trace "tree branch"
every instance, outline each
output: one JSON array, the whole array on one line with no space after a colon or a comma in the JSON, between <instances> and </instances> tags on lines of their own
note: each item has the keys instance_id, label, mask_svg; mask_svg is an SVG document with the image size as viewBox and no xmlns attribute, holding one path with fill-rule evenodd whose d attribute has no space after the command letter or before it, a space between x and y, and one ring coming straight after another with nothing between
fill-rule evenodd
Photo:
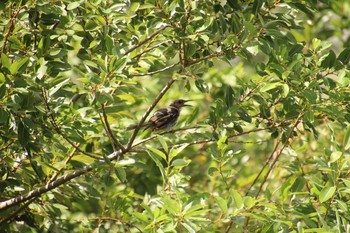
<instances>
[{"instance_id":1,"label":"tree branch","mask_svg":"<svg viewBox=\"0 0 350 233\"><path fill-rule=\"evenodd\" d=\"M168 25L165 25L163 26L158 30L152 34L148 37L143 40L136 45L125 52L124 56L130 53L139 47L146 43L154 37L158 35L161 31L168 27Z\"/></svg>"},{"instance_id":2,"label":"tree branch","mask_svg":"<svg viewBox=\"0 0 350 233\"><path fill-rule=\"evenodd\" d=\"M166 67L162 68L162 69L146 73L134 74L133 74L128 75L132 77L141 76L145 76L152 75L163 72L172 68L179 64L180 64L180 62L176 62L178 63L175 63Z\"/></svg>"},{"instance_id":3,"label":"tree branch","mask_svg":"<svg viewBox=\"0 0 350 233\"><path fill-rule=\"evenodd\" d=\"M125 149L124 147L115 136L110 127L105 109L105 105L102 105L102 110L103 114L104 122L106 129L107 133L111 139L111 141L119 147L122 151L123 152L125 153Z\"/></svg>"}]
</instances>

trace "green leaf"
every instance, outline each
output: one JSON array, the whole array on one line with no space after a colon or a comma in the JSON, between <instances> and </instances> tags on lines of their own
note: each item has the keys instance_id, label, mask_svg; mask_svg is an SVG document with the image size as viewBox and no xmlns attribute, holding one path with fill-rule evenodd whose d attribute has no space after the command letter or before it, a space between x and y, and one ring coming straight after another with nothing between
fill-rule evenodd
<instances>
[{"instance_id":1,"label":"green leaf","mask_svg":"<svg viewBox=\"0 0 350 233\"><path fill-rule=\"evenodd\" d=\"M183 145L179 147L174 147L170 150L169 159L170 161L185 149L188 145L189 144L184 144L186 145Z\"/></svg>"},{"instance_id":2,"label":"green leaf","mask_svg":"<svg viewBox=\"0 0 350 233\"><path fill-rule=\"evenodd\" d=\"M291 57L295 54L298 53L299 53L303 50L304 46L300 44L296 44L292 46L288 53L288 56Z\"/></svg>"},{"instance_id":3,"label":"green leaf","mask_svg":"<svg viewBox=\"0 0 350 233\"><path fill-rule=\"evenodd\" d=\"M140 7L140 3L137 2L133 2L130 7L130 11L132 12L136 12L139 8Z\"/></svg>"},{"instance_id":4,"label":"green leaf","mask_svg":"<svg viewBox=\"0 0 350 233\"><path fill-rule=\"evenodd\" d=\"M195 82L196 87L203 93L207 93L208 92L208 88L204 80L200 79L196 79Z\"/></svg>"},{"instance_id":5,"label":"green leaf","mask_svg":"<svg viewBox=\"0 0 350 233\"><path fill-rule=\"evenodd\" d=\"M153 160L159 169L162 175L164 182L166 179L166 175L165 175L166 173L164 167L159 159L159 157L155 155L155 154L150 151L147 151L152 160Z\"/></svg>"},{"instance_id":6,"label":"green leaf","mask_svg":"<svg viewBox=\"0 0 350 233\"><path fill-rule=\"evenodd\" d=\"M237 112L237 113L243 121L245 121L249 123L253 122L252 121L252 117L242 108L240 108Z\"/></svg>"},{"instance_id":7,"label":"green leaf","mask_svg":"<svg viewBox=\"0 0 350 233\"><path fill-rule=\"evenodd\" d=\"M330 163L333 163L339 160L339 159L342 155L343 153L339 151L336 151L332 152L332 153L330 157Z\"/></svg>"},{"instance_id":8,"label":"green leaf","mask_svg":"<svg viewBox=\"0 0 350 233\"><path fill-rule=\"evenodd\" d=\"M345 49L339 54L338 59L340 61L345 65L349 63L350 59L350 48L347 48Z\"/></svg>"},{"instance_id":9,"label":"green leaf","mask_svg":"<svg viewBox=\"0 0 350 233\"><path fill-rule=\"evenodd\" d=\"M180 159L175 159L174 162L173 160L171 165L175 167L180 168L187 166L191 161L190 160Z\"/></svg>"},{"instance_id":10,"label":"green leaf","mask_svg":"<svg viewBox=\"0 0 350 233\"><path fill-rule=\"evenodd\" d=\"M121 167L115 167L115 171L117 176L119 180L123 183L127 182L125 168Z\"/></svg>"},{"instance_id":11,"label":"green leaf","mask_svg":"<svg viewBox=\"0 0 350 233\"><path fill-rule=\"evenodd\" d=\"M162 200L164 204L164 208L169 211L172 215L176 215L181 214L181 208L180 204L176 201L167 197L164 197L160 200Z\"/></svg>"},{"instance_id":12,"label":"green leaf","mask_svg":"<svg viewBox=\"0 0 350 233\"><path fill-rule=\"evenodd\" d=\"M242 207L244 206L242 196L235 190L230 189L230 193L231 197L234 201L234 206L238 209L244 208ZM247 204L248 209L249 207L249 205L251 204Z\"/></svg>"},{"instance_id":13,"label":"green leaf","mask_svg":"<svg viewBox=\"0 0 350 233\"><path fill-rule=\"evenodd\" d=\"M163 137L159 136L158 139L162 146L164 151L167 153L169 153L169 149L167 143L164 139ZM171 161L171 158L168 159Z\"/></svg>"},{"instance_id":14,"label":"green leaf","mask_svg":"<svg viewBox=\"0 0 350 233\"><path fill-rule=\"evenodd\" d=\"M252 8L253 12L255 15L259 13L260 9L262 6L262 4L265 2L262 0L254 0L253 6Z\"/></svg>"},{"instance_id":15,"label":"green leaf","mask_svg":"<svg viewBox=\"0 0 350 233\"><path fill-rule=\"evenodd\" d=\"M160 157L166 161L167 161L167 157L166 154L161 151L157 149L152 147L148 147L148 149Z\"/></svg>"},{"instance_id":16,"label":"green leaf","mask_svg":"<svg viewBox=\"0 0 350 233\"><path fill-rule=\"evenodd\" d=\"M27 66L29 62L29 58L27 57L16 61L11 65L10 70L11 74L22 73L23 71Z\"/></svg>"},{"instance_id":17,"label":"green leaf","mask_svg":"<svg viewBox=\"0 0 350 233\"><path fill-rule=\"evenodd\" d=\"M0 86L0 99L1 99L5 96L6 92L6 88L7 89L5 84L4 84Z\"/></svg>"},{"instance_id":18,"label":"green leaf","mask_svg":"<svg viewBox=\"0 0 350 233\"><path fill-rule=\"evenodd\" d=\"M120 73L124 68L127 64L127 60L128 61L126 57L122 57L124 58L121 58L117 60L112 60L110 65L111 69L110 71L112 72L113 70L113 72Z\"/></svg>"},{"instance_id":19,"label":"green leaf","mask_svg":"<svg viewBox=\"0 0 350 233\"><path fill-rule=\"evenodd\" d=\"M219 196L216 196L214 197L222 212L225 213L227 212L227 202L223 198Z\"/></svg>"},{"instance_id":20,"label":"green leaf","mask_svg":"<svg viewBox=\"0 0 350 233\"><path fill-rule=\"evenodd\" d=\"M331 197L332 198L336 190L336 187L334 186L330 187L327 187L321 190L320 194L319 195L319 199L321 203L328 201Z\"/></svg>"},{"instance_id":21,"label":"green leaf","mask_svg":"<svg viewBox=\"0 0 350 233\"><path fill-rule=\"evenodd\" d=\"M185 54L186 58L189 58L193 56L196 52L197 48L196 44L192 43L188 43L185 50Z\"/></svg>"},{"instance_id":22,"label":"green leaf","mask_svg":"<svg viewBox=\"0 0 350 233\"><path fill-rule=\"evenodd\" d=\"M336 57L335 53L331 50L330 49L328 56L322 61L321 66L324 68L329 68L333 67L336 61Z\"/></svg>"},{"instance_id":23,"label":"green leaf","mask_svg":"<svg viewBox=\"0 0 350 233\"><path fill-rule=\"evenodd\" d=\"M208 175L210 176L214 176L218 171L219 170L215 167L210 167L208 170Z\"/></svg>"},{"instance_id":24,"label":"green leaf","mask_svg":"<svg viewBox=\"0 0 350 233\"><path fill-rule=\"evenodd\" d=\"M72 10L78 7L79 7L80 3L80 1L74 1L70 3L67 5L67 10Z\"/></svg>"},{"instance_id":25,"label":"green leaf","mask_svg":"<svg viewBox=\"0 0 350 233\"><path fill-rule=\"evenodd\" d=\"M11 67L11 63L8 57L5 53L2 53L1 56L1 66L2 64L1 68L2 72L7 73L5 74L9 74L11 73L10 69Z\"/></svg>"},{"instance_id":26,"label":"green leaf","mask_svg":"<svg viewBox=\"0 0 350 233\"><path fill-rule=\"evenodd\" d=\"M321 44L321 40L317 39L318 38L313 38L312 41L313 49L316 50L319 46Z\"/></svg>"},{"instance_id":27,"label":"green leaf","mask_svg":"<svg viewBox=\"0 0 350 233\"><path fill-rule=\"evenodd\" d=\"M234 104L234 92L231 86L226 86L225 93L225 103L228 109L229 108Z\"/></svg>"},{"instance_id":28,"label":"green leaf","mask_svg":"<svg viewBox=\"0 0 350 233\"><path fill-rule=\"evenodd\" d=\"M350 125L348 125L348 126L345 133L343 140L342 147L343 147L343 151L345 151L349 149L350 147Z\"/></svg>"},{"instance_id":29,"label":"green leaf","mask_svg":"<svg viewBox=\"0 0 350 233\"><path fill-rule=\"evenodd\" d=\"M30 136L28 128L22 123L24 122L19 122L17 131L18 133L18 138L19 142L22 147L26 147L29 142L30 138L29 136Z\"/></svg>"}]
</instances>

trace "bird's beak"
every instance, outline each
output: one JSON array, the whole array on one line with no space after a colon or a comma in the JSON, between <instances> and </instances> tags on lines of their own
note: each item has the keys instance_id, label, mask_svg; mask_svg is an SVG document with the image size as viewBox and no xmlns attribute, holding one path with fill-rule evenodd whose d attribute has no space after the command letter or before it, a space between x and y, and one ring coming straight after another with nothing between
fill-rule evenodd
<instances>
[{"instance_id":1,"label":"bird's beak","mask_svg":"<svg viewBox=\"0 0 350 233\"><path fill-rule=\"evenodd\" d=\"M193 105L184 104L183 106L191 106ZM192 100L185 100L185 103L189 102L190 101Z\"/></svg>"}]
</instances>

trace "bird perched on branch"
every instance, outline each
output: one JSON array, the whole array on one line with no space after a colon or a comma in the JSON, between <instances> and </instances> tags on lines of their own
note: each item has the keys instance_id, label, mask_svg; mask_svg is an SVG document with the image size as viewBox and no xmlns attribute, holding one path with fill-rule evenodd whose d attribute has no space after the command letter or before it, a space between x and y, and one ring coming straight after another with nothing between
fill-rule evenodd
<instances>
[{"instance_id":1,"label":"bird perched on branch","mask_svg":"<svg viewBox=\"0 0 350 233\"><path fill-rule=\"evenodd\" d=\"M148 122L143 123L142 127L144 127L144 131L145 130L149 128L153 130L151 131L156 131L161 129L165 129L168 130L174 126L175 125L180 114L181 108L185 106L192 106L186 104L186 103L191 100L176 99L167 107L157 110L149 120ZM137 125L132 125L126 128L128 130L136 129Z\"/></svg>"}]
</instances>

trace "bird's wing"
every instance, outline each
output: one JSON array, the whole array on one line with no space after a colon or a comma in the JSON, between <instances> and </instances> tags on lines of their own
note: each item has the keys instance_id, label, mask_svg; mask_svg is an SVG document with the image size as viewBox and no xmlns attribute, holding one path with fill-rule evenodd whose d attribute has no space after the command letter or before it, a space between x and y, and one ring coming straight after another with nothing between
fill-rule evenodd
<instances>
[{"instance_id":1,"label":"bird's wing","mask_svg":"<svg viewBox=\"0 0 350 233\"><path fill-rule=\"evenodd\" d=\"M152 122L154 128L159 129L165 127L169 124L172 123L178 119L179 113L178 109L177 109L173 107L168 107L166 108L162 108L156 111L152 117L150 118L149 122Z\"/></svg>"}]
</instances>

